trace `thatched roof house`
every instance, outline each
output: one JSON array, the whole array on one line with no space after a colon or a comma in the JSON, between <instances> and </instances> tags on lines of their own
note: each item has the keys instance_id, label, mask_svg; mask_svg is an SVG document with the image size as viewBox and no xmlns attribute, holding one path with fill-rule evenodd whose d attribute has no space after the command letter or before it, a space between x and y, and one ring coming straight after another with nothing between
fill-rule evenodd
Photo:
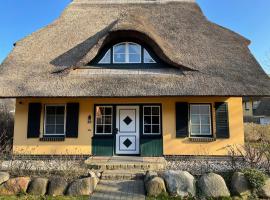
<instances>
[{"instance_id":1,"label":"thatched roof house","mask_svg":"<svg viewBox=\"0 0 270 200\"><path fill-rule=\"evenodd\" d=\"M212 155L225 156L229 145L235 146L244 144L242 96L270 96L270 80L249 50L250 41L234 32L208 21L194 0L73 0L58 19L51 24L17 42L13 50L0 66L0 97L16 97L16 107L13 150L15 154L49 155L53 154L90 155L108 156L119 155L154 156Z\"/></svg>"},{"instance_id":2,"label":"thatched roof house","mask_svg":"<svg viewBox=\"0 0 270 200\"><path fill-rule=\"evenodd\" d=\"M57 97L122 96L211 96L247 96L270 95L270 80L264 72L248 48L250 41L238 34L208 21L197 4L191 0L183 0L170 2L164 1L152 1L152 3L118 3L127 1L108 1L74 0L55 22L17 42L13 50L0 67L0 97ZM106 71L85 72L81 73L72 73L74 69L86 68L91 69L89 63L98 54L100 49L108 44L121 31L121 37L134 34L142 40L146 41L155 54L164 62L164 69L160 70L134 70L128 73ZM103 2L115 2L112 4Z\"/></svg>"}]
</instances>

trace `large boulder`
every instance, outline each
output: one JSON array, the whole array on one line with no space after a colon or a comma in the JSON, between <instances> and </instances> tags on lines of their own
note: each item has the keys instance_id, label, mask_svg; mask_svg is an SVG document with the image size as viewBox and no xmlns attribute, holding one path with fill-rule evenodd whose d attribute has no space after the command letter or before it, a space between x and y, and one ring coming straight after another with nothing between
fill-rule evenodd
<instances>
[{"instance_id":1,"label":"large boulder","mask_svg":"<svg viewBox=\"0 0 270 200\"><path fill-rule=\"evenodd\" d=\"M89 178L85 178L79 179L71 183L67 191L67 194L71 196L75 196L90 195L94 190L96 186L96 178L94 177L87 177Z\"/></svg>"},{"instance_id":2,"label":"large boulder","mask_svg":"<svg viewBox=\"0 0 270 200\"><path fill-rule=\"evenodd\" d=\"M262 187L260 193L259 191L259 195L262 199L263 198L267 199L270 198L270 178L268 178L265 182L264 186Z\"/></svg>"},{"instance_id":3,"label":"large boulder","mask_svg":"<svg viewBox=\"0 0 270 200\"><path fill-rule=\"evenodd\" d=\"M194 177L188 172L184 171L176 171L168 170L170 171L166 171L161 175L165 181L167 190L171 196L178 196L185 197L190 195L195 196L196 194L196 181Z\"/></svg>"},{"instance_id":4,"label":"large boulder","mask_svg":"<svg viewBox=\"0 0 270 200\"><path fill-rule=\"evenodd\" d=\"M64 195L68 185L68 183L64 178L60 177L54 177L50 179L48 186L48 190L47 194L51 196L60 196Z\"/></svg>"},{"instance_id":5,"label":"large boulder","mask_svg":"<svg viewBox=\"0 0 270 200\"><path fill-rule=\"evenodd\" d=\"M149 196L153 196L155 197L164 192L166 192L166 189L165 184L163 179L159 177L155 177L146 182L145 187L146 187L147 195Z\"/></svg>"},{"instance_id":6,"label":"large boulder","mask_svg":"<svg viewBox=\"0 0 270 200\"><path fill-rule=\"evenodd\" d=\"M219 175L214 173L209 173L202 175L198 182L198 187L200 191L201 196L206 197L212 197L216 198L221 197L226 197L230 196L230 193L223 178Z\"/></svg>"},{"instance_id":7,"label":"large boulder","mask_svg":"<svg viewBox=\"0 0 270 200\"><path fill-rule=\"evenodd\" d=\"M250 188L251 190L251 188L247 179L243 173L239 172L235 172L232 177L231 184L231 190L234 195L245 196L249 196L251 193Z\"/></svg>"},{"instance_id":8,"label":"large boulder","mask_svg":"<svg viewBox=\"0 0 270 200\"><path fill-rule=\"evenodd\" d=\"M31 182L30 184L27 192L32 195L45 195L47 190L48 179L46 178L34 178Z\"/></svg>"},{"instance_id":9,"label":"large boulder","mask_svg":"<svg viewBox=\"0 0 270 200\"><path fill-rule=\"evenodd\" d=\"M9 173L4 172L0 172L0 185L8 180L10 177Z\"/></svg>"},{"instance_id":10,"label":"large boulder","mask_svg":"<svg viewBox=\"0 0 270 200\"><path fill-rule=\"evenodd\" d=\"M147 171L145 175L144 180L145 184L149 181L155 177L159 176L158 175L157 172L151 171Z\"/></svg>"},{"instance_id":11,"label":"large boulder","mask_svg":"<svg viewBox=\"0 0 270 200\"><path fill-rule=\"evenodd\" d=\"M15 195L19 193L26 193L30 180L30 178L28 177L18 177L16 178L12 178L7 181L0 186L0 195Z\"/></svg>"}]
</instances>

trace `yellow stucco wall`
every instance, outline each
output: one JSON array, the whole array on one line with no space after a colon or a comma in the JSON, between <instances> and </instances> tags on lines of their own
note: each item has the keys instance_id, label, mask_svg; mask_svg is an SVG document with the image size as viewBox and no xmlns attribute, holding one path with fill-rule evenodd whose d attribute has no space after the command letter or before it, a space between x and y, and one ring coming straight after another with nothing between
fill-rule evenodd
<instances>
[{"instance_id":1,"label":"yellow stucco wall","mask_svg":"<svg viewBox=\"0 0 270 200\"><path fill-rule=\"evenodd\" d=\"M244 139L243 114L242 102L242 98L238 97L229 98L219 97L165 97L161 98L85 98L75 99L61 98L57 99L53 98L48 99L44 98L36 99L17 99L16 104L14 139L14 146L13 150L15 154L30 154L34 155L67 154L71 155L84 154L91 155L91 138L93 135L94 104L108 104L112 103L116 104L155 103L162 103L163 144L163 151L164 155L227 155L227 146L232 145L244 145ZM215 102L224 102L228 102L229 117L230 137L229 139L218 139L212 142L191 142L188 138L182 139L176 138L175 121L175 103L178 102L201 103L212 103L213 107ZM43 142L38 139L27 139L28 102L39 102L43 104L43 110L45 104L62 104L70 102L80 102L79 128L79 137L74 139L68 138L61 142ZM43 129L43 118L42 116L41 123L40 137L42 137ZM213 109L213 127L215 131L215 123L214 106ZM88 116L92 115L92 122L88 124Z\"/></svg>"}]
</instances>

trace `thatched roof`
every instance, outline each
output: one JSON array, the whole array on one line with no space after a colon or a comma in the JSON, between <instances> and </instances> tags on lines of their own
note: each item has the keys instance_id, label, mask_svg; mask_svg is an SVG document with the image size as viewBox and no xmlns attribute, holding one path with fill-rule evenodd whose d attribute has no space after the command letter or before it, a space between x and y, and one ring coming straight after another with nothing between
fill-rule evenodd
<instances>
[{"instance_id":1,"label":"thatched roof","mask_svg":"<svg viewBox=\"0 0 270 200\"><path fill-rule=\"evenodd\" d=\"M270 118L270 98L262 98L260 101L260 102L259 106L255 109L253 114L255 115L253 116L269 116Z\"/></svg>"},{"instance_id":2,"label":"thatched roof","mask_svg":"<svg viewBox=\"0 0 270 200\"><path fill-rule=\"evenodd\" d=\"M74 0L55 22L17 42L14 49L0 66L0 97L44 97L51 96L55 97L118 96L213 96L270 96L270 80L255 59L248 48L249 41L236 33L208 21L196 3L192 0L180 0L176 2L154 1L130 3L122 3L118 0L111 0L107 3L88 0ZM100 49L119 34L129 34L144 40L164 62L163 69L105 70L92 70L87 64L99 53Z\"/></svg>"}]
</instances>

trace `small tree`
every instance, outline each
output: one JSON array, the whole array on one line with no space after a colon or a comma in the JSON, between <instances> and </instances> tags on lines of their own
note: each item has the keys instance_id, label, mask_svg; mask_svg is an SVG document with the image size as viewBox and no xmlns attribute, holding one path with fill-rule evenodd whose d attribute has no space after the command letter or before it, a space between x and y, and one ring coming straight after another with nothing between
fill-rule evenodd
<instances>
[{"instance_id":1,"label":"small tree","mask_svg":"<svg viewBox=\"0 0 270 200\"><path fill-rule=\"evenodd\" d=\"M12 144L13 134L14 118L14 114L10 111L14 110L14 101L12 100L0 100L0 154L3 157L4 154L10 153Z\"/></svg>"}]
</instances>

